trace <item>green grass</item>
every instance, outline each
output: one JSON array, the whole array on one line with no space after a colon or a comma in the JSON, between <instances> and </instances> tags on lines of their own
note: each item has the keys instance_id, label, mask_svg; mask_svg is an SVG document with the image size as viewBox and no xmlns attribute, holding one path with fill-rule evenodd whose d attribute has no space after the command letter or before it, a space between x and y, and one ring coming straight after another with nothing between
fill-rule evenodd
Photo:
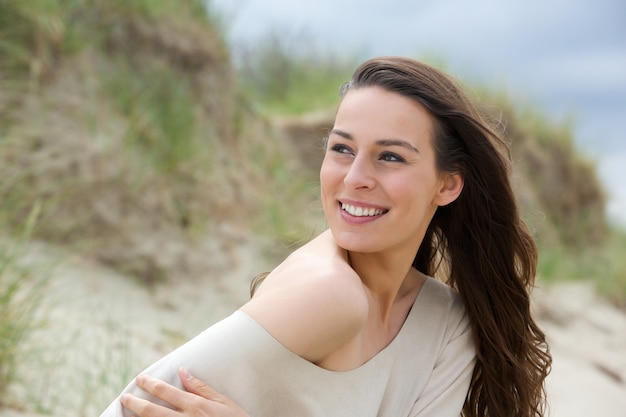
<instances>
[{"instance_id":1,"label":"green grass","mask_svg":"<svg viewBox=\"0 0 626 417\"><path fill-rule=\"evenodd\" d=\"M264 110L270 114L303 114L318 109L330 108L336 106L339 100L339 90L341 85L350 79L350 70L344 70L339 68L325 67L311 60L311 62L304 61L296 63L285 71L285 85L272 86L266 90L257 90L253 87L250 87L252 94L261 104ZM288 90L283 91L284 87Z\"/></svg>"},{"instance_id":2,"label":"green grass","mask_svg":"<svg viewBox=\"0 0 626 417\"><path fill-rule=\"evenodd\" d=\"M48 276L47 271L42 271L33 266L24 265L19 259L24 255L23 251L33 229L40 210L40 206L35 206L23 228L22 236L17 239L1 239L0 244L0 406L8 404L11 399L7 394L9 386L17 381L16 371L18 362L24 359L25 351L22 347L30 332L39 327L38 314L41 308Z\"/></svg>"},{"instance_id":3,"label":"green grass","mask_svg":"<svg viewBox=\"0 0 626 417\"><path fill-rule=\"evenodd\" d=\"M592 281L596 287L598 293L618 306L626 307L626 257L626 230L614 228L610 230L608 238L602 245L589 247L577 250L560 245L539 244L538 285L543 282L550 283L581 280Z\"/></svg>"},{"instance_id":4,"label":"green grass","mask_svg":"<svg viewBox=\"0 0 626 417\"><path fill-rule=\"evenodd\" d=\"M24 72L32 77L38 77L47 71L62 48L65 34L64 13L60 2L52 0L34 0L26 2L17 0L1 0L0 5L0 54L3 70L8 70L15 74Z\"/></svg>"},{"instance_id":5,"label":"green grass","mask_svg":"<svg viewBox=\"0 0 626 417\"><path fill-rule=\"evenodd\" d=\"M265 114L301 114L315 110L328 108L338 104L340 86L349 80L357 63L356 56L338 56L334 53L319 50L312 39L304 34L293 34L275 29L260 37L256 44L239 53L239 74L243 88L260 106Z\"/></svg>"},{"instance_id":6,"label":"green grass","mask_svg":"<svg viewBox=\"0 0 626 417\"><path fill-rule=\"evenodd\" d=\"M141 156L146 166L152 166L166 174L176 172L182 165L190 163L200 151L194 140L196 122L194 113L196 106L188 79L181 79L177 74L166 68L145 68L140 72L119 59L117 64L102 76L104 90L121 113L127 116L129 124L125 142L132 154Z\"/></svg>"},{"instance_id":7,"label":"green grass","mask_svg":"<svg viewBox=\"0 0 626 417\"><path fill-rule=\"evenodd\" d=\"M165 16L183 16L189 18L194 18L206 21L211 16L207 7L208 3L200 0L102 0L75 0L76 3L95 3L101 5L101 7L110 7L118 12L127 15L139 15L154 19L162 18Z\"/></svg>"},{"instance_id":8,"label":"green grass","mask_svg":"<svg viewBox=\"0 0 626 417\"><path fill-rule=\"evenodd\" d=\"M219 76L231 69L219 41L219 33L209 22L215 20L203 0L0 0L0 91L11 91L11 99L0 93L0 172L4 180L0 186L0 200L9 207L0 214L0 229L13 231L35 199L46 199L42 225L37 230L38 237L68 244L77 242L85 249L85 238L96 245L106 239L105 233L90 233L99 218L93 211L96 188L108 190L109 201L120 201L130 212L143 210L142 204L159 208L159 214L147 210L145 218L156 214L160 223L174 218L186 230L203 229L210 213L208 180L218 155L216 135L230 125L229 99L223 91L208 91L206 84L230 83ZM201 71L186 67L181 56L194 57L185 45L199 43L206 40ZM72 158L80 152L108 165L104 170L86 168L87 175L78 174ZM80 137L69 150L47 153L47 149L62 148L65 137L72 139ZM135 31L148 28L144 44L135 44ZM41 108L33 110L23 103L41 103ZM58 82L64 82L65 93L54 88ZM107 192L98 204L107 205ZM25 123L31 110L33 122ZM217 115L213 107L226 111ZM56 126L67 126L67 133ZM75 207L76 213L67 215Z\"/></svg>"},{"instance_id":9,"label":"green grass","mask_svg":"<svg viewBox=\"0 0 626 417\"><path fill-rule=\"evenodd\" d=\"M218 15L214 13L209 2L201 0L24 0L0 0L0 64L2 69L22 78L28 78L37 85L43 80L50 77L64 56L79 51L97 41L99 36L98 32L106 32L111 21L126 17L139 16L152 20L167 18L198 21L203 24L208 23L217 27L221 24Z\"/></svg>"},{"instance_id":10,"label":"green grass","mask_svg":"<svg viewBox=\"0 0 626 417\"><path fill-rule=\"evenodd\" d=\"M596 281L600 293L611 299L621 306L626 307L626 259L623 254L626 254L626 230L621 229L619 230L614 230L610 237L606 250L599 256L599 261L604 263L604 267L603 274L596 276L595 283Z\"/></svg>"}]
</instances>

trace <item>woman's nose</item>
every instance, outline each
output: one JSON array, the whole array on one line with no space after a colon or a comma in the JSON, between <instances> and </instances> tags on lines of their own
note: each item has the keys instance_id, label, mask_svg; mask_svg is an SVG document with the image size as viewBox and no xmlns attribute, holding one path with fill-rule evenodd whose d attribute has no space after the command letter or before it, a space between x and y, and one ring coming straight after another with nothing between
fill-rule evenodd
<instances>
[{"instance_id":1,"label":"woman's nose","mask_svg":"<svg viewBox=\"0 0 626 417\"><path fill-rule=\"evenodd\" d=\"M344 178L344 184L351 189L370 189L374 187L376 182L374 172L374 168L371 163L367 158L357 155L353 160Z\"/></svg>"}]
</instances>

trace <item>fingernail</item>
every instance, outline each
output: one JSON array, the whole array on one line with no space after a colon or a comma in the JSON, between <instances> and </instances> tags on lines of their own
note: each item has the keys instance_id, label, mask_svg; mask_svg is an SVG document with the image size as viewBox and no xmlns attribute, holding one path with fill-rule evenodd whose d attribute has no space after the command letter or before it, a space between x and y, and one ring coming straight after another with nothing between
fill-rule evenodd
<instances>
[{"instance_id":1,"label":"fingernail","mask_svg":"<svg viewBox=\"0 0 626 417\"><path fill-rule=\"evenodd\" d=\"M129 398L129 394L126 393L121 396L120 401L123 404L121 405L126 405L128 398Z\"/></svg>"},{"instance_id":2,"label":"fingernail","mask_svg":"<svg viewBox=\"0 0 626 417\"><path fill-rule=\"evenodd\" d=\"M141 374L136 377L135 382L138 386L142 386L142 385L145 380L145 376L142 374Z\"/></svg>"},{"instance_id":3,"label":"fingernail","mask_svg":"<svg viewBox=\"0 0 626 417\"><path fill-rule=\"evenodd\" d=\"M180 370L181 375L185 380L189 380L191 379L191 375L187 369L181 367Z\"/></svg>"}]
</instances>

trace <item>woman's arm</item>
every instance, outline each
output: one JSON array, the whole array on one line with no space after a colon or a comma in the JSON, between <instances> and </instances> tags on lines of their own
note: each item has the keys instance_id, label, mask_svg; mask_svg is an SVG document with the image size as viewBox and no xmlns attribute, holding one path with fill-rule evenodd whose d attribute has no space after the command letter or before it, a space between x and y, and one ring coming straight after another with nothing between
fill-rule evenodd
<instances>
[{"instance_id":1,"label":"woman's arm","mask_svg":"<svg viewBox=\"0 0 626 417\"><path fill-rule=\"evenodd\" d=\"M236 393L243 395L243 388L258 383L260 376L257 371L257 364L266 356L276 353L275 341L263 336L263 332L246 316L239 311L211 326L200 334L167 355L146 369L141 373L179 388L184 388L178 375L179 369L184 368L226 395L231 396ZM170 408L174 406L162 401L141 388L137 383L144 380L140 377L137 381L130 382L120 397L114 400L101 415L101 417L129 417L133 415L130 411L122 406L120 399L127 393L139 399L153 402L158 405ZM241 396L234 399L245 407Z\"/></svg>"},{"instance_id":2,"label":"woman's arm","mask_svg":"<svg viewBox=\"0 0 626 417\"><path fill-rule=\"evenodd\" d=\"M364 291L354 271L348 269L348 273L332 264L324 269L321 264L329 263L318 261L313 265L299 257L282 264L263 284L258 294L237 312L206 330L147 369L142 373L182 389L177 373L182 366L222 394L232 399L250 413L260 407L273 407L274 403L265 398L262 389L272 377L277 385L290 383L280 379L282 374L276 374L275 368L283 366L284 358L299 357L315 363L343 344L345 340L358 332L367 313ZM136 382L131 382L122 393L148 401L164 407L174 407L138 387ZM129 417L133 415L117 399L102 413L100 417ZM292 398L290 407L304 407L306 402L304 398Z\"/></svg>"},{"instance_id":3,"label":"woman's arm","mask_svg":"<svg viewBox=\"0 0 626 417\"><path fill-rule=\"evenodd\" d=\"M181 417L185 416L194 417L248 417L250 416L229 398L220 394L203 382L193 376L185 369L181 368L178 375L186 391L154 378L143 375L138 377L135 381L138 387L170 405L174 410L137 397L131 394L126 394L121 397L122 405L133 412L139 417Z\"/></svg>"}]
</instances>

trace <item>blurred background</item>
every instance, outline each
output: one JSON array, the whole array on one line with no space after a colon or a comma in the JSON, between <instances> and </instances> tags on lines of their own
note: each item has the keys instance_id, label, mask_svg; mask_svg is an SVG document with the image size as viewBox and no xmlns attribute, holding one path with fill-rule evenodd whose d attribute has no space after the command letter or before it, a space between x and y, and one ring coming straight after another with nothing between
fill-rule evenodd
<instances>
[{"instance_id":1,"label":"blurred background","mask_svg":"<svg viewBox=\"0 0 626 417\"><path fill-rule=\"evenodd\" d=\"M485 113L498 121L512 147L515 190L524 217L540 247L535 308L556 357L548 386L554 402L552 416L622 416L626 405L626 144L622 125L626 113L626 6L619 0L494 1L324 0L302 3L279 0L0 0L0 379L0 416L97 415L137 372L245 302L251 277L272 267L288 253L325 227L318 201L318 171L322 156L321 140L332 125L340 88L361 61L377 55L403 55L426 61L456 77Z\"/></svg>"},{"instance_id":2,"label":"blurred background","mask_svg":"<svg viewBox=\"0 0 626 417\"><path fill-rule=\"evenodd\" d=\"M269 33L278 34L297 51L300 47L309 52L312 43L321 52L364 58L382 55L399 55L421 57L444 64L451 74L469 83L504 89L510 92L516 103L535 106L554 122L571 124L574 139L581 152L597 162L598 170L608 194L608 211L613 221L626 225L626 186L622 180L626 174L626 140L620 126L626 112L626 5L620 0L602 0L598 2L583 0L545 2L541 1L452 0L434 1L393 0L384 2L348 0L340 2L325 0L304 4L279 0L260 1L250 0L214 0L215 7L224 15L227 36L237 53L239 49L262 43Z\"/></svg>"}]
</instances>

